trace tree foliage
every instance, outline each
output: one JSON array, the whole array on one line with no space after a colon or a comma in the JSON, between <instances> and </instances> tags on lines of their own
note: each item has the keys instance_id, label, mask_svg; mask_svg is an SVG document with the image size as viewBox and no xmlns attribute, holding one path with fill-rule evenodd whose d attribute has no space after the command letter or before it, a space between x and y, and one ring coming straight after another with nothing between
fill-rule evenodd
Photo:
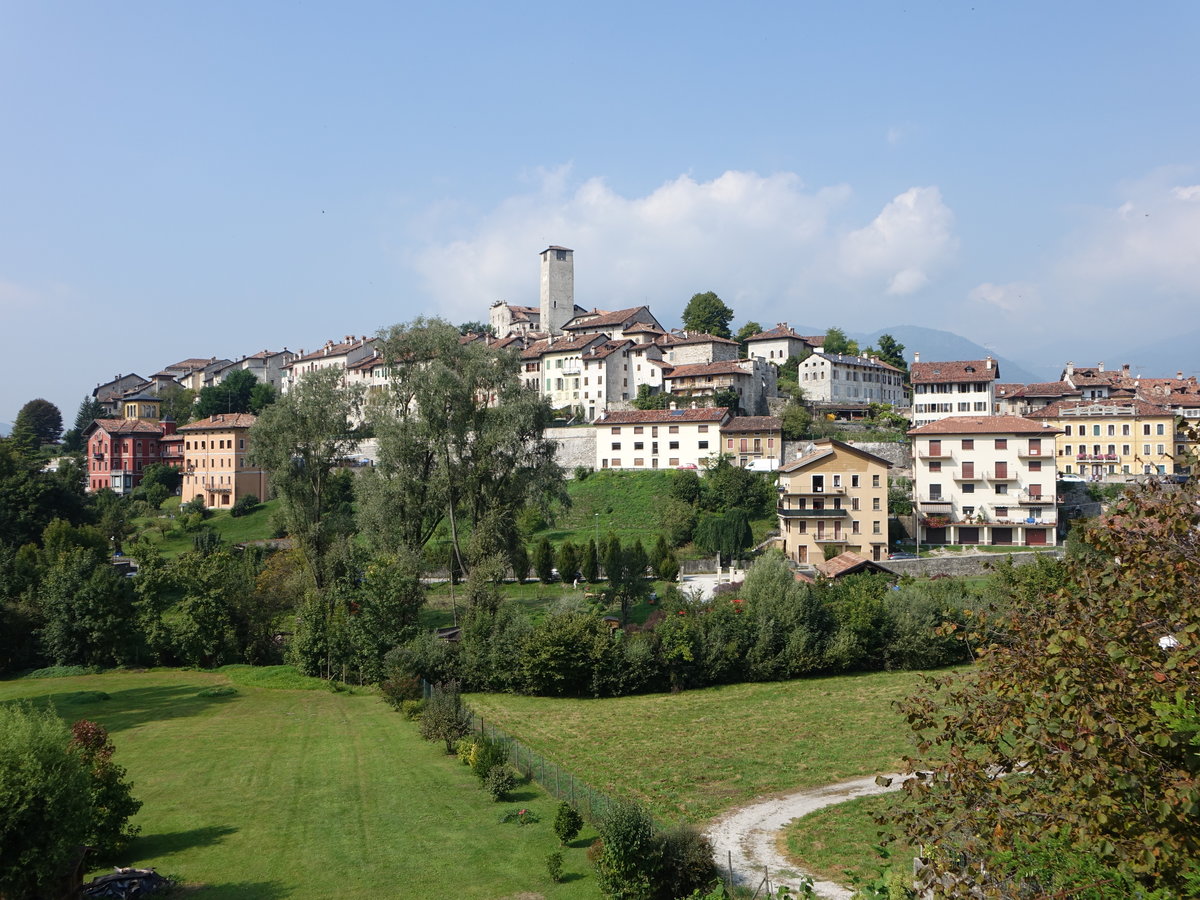
<instances>
[{"instance_id":1,"label":"tree foliage","mask_svg":"<svg viewBox=\"0 0 1200 900\"><path fill-rule=\"evenodd\" d=\"M907 378L908 374L908 364L903 354L906 347L889 334L881 334L878 339L876 348L872 348L867 351L878 357L882 361L902 370Z\"/></svg>"},{"instance_id":2,"label":"tree foliage","mask_svg":"<svg viewBox=\"0 0 1200 900\"><path fill-rule=\"evenodd\" d=\"M1200 742L1200 605L1194 588L1200 576L1200 492L1193 481L1179 490L1153 483L1125 496L1087 539L1097 553L1066 561L1059 581L1042 571L1011 578L1016 595L1003 616L981 622L968 633L980 663L970 675L947 675L902 706L921 742L909 768L924 775L905 784L910 799L898 817L911 843L929 848L922 879L937 896L1014 896L1043 888L1029 862L1056 846L1075 859L1088 856L1116 879L1130 879L1165 896L1197 896L1200 849Z\"/></svg>"},{"instance_id":3,"label":"tree foliage","mask_svg":"<svg viewBox=\"0 0 1200 900\"><path fill-rule=\"evenodd\" d=\"M61 413L57 406L41 397L25 403L18 412L14 423L14 433L21 428L28 428L36 438L39 444L55 443L62 434L63 422Z\"/></svg>"},{"instance_id":4,"label":"tree foliage","mask_svg":"<svg viewBox=\"0 0 1200 900\"><path fill-rule=\"evenodd\" d=\"M824 341L824 352L855 356L859 354L859 348L857 342L848 338L845 332L840 327L830 327L826 333Z\"/></svg>"},{"instance_id":5,"label":"tree foliage","mask_svg":"<svg viewBox=\"0 0 1200 900\"><path fill-rule=\"evenodd\" d=\"M748 321L740 327L733 338L738 341L740 354L743 358L747 356L747 340L754 335L763 332L762 326L757 321Z\"/></svg>"},{"instance_id":6,"label":"tree foliage","mask_svg":"<svg viewBox=\"0 0 1200 900\"><path fill-rule=\"evenodd\" d=\"M728 339L731 335L730 325L734 316L733 310L724 303L716 293L709 291L692 295L681 316L685 330L705 333Z\"/></svg>"},{"instance_id":7,"label":"tree foliage","mask_svg":"<svg viewBox=\"0 0 1200 900\"><path fill-rule=\"evenodd\" d=\"M86 720L80 720L72 725L70 748L80 760L90 777L89 794L91 808L90 827L85 840L93 854L101 860L109 861L122 852L140 831L140 827L131 825L128 820L140 810L143 803L132 796L132 785L125 780L126 769L113 761L115 749L108 732L102 725Z\"/></svg>"},{"instance_id":8,"label":"tree foliage","mask_svg":"<svg viewBox=\"0 0 1200 900\"><path fill-rule=\"evenodd\" d=\"M198 420L220 414L248 413L253 411L251 399L254 391L260 384L250 370L238 369L225 376L219 384L202 388L197 399L194 412Z\"/></svg>"}]
</instances>

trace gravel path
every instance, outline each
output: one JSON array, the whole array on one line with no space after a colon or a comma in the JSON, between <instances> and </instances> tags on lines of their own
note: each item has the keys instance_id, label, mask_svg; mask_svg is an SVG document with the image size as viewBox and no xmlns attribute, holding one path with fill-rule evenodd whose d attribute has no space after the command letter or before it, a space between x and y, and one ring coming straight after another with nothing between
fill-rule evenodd
<instances>
[{"instance_id":1,"label":"gravel path","mask_svg":"<svg viewBox=\"0 0 1200 900\"><path fill-rule=\"evenodd\" d=\"M880 787L873 776L856 779L755 802L751 805L730 811L713 822L706 831L719 866L724 870L732 859L734 882L754 887L758 886L766 873L774 890L783 884L797 889L804 874L787 860L778 847L783 830L791 821L822 808L856 798L899 790L904 776L891 775L891 787ZM833 900L850 900L852 892L835 882L814 880L813 887L818 895Z\"/></svg>"}]
</instances>

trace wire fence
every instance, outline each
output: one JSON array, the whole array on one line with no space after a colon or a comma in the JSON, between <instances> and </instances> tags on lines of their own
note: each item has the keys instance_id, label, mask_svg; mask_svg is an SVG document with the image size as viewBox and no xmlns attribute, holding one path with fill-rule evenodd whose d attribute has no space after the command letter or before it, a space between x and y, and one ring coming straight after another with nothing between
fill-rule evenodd
<instances>
[{"instance_id":1,"label":"wire fence","mask_svg":"<svg viewBox=\"0 0 1200 900\"><path fill-rule=\"evenodd\" d=\"M472 731L489 739L503 742L508 749L509 761L519 773L536 782L555 798L566 801L580 813L586 821L594 824L613 805L613 799L587 784L567 770L547 759L495 724L487 720L464 703L464 708L469 712ZM423 680L424 697L428 700L441 686Z\"/></svg>"}]
</instances>

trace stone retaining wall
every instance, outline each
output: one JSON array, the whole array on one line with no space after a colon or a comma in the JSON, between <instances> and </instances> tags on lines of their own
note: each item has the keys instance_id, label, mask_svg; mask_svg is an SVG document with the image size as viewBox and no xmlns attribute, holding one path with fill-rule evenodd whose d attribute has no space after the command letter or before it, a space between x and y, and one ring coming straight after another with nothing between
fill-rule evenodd
<instances>
[{"instance_id":1,"label":"stone retaining wall","mask_svg":"<svg viewBox=\"0 0 1200 900\"><path fill-rule=\"evenodd\" d=\"M545 429L545 437L557 443L556 460L565 472L568 478L572 478L574 470L578 465L593 469L596 463L596 429L591 426L575 426L571 427L553 427Z\"/></svg>"},{"instance_id":2,"label":"stone retaining wall","mask_svg":"<svg viewBox=\"0 0 1200 900\"><path fill-rule=\"evenodd\" d=\"M1015 566L1031 564L1044 553L1057 558L1062 556L1062 548L1052 550L1042 551L1003 553L984 553L931 557L909 560L891 560L881 563L889 570L900 575L908 574L917 577L929 577L935 575L962 576L975 576L989 574L992 566L1010 558Z\"/></svg>"}]
</instances>

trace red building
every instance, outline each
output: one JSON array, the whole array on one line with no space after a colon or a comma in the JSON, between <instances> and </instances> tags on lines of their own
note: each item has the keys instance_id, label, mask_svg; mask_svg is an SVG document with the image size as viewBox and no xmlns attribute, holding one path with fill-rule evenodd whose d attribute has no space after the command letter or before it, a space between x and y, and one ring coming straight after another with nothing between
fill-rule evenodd
<instances>
[{"instance_id":1,"label":"red building","mask_svg":"<svg viewBox=\"0 0 1200 900\"><path fill-rule=\"evenodd\" d=\"M151 464L172 461L164 458L163 438L174 435L175 425L173 421L160 422L158 417L161 403L158 397L142 394L124 397L121 403L125 417L97 419L85 430L88 478L87 491L93 492L108 488L119 494L127 494L140 484L143 470Z\"/></svg>"}]
</instances>

